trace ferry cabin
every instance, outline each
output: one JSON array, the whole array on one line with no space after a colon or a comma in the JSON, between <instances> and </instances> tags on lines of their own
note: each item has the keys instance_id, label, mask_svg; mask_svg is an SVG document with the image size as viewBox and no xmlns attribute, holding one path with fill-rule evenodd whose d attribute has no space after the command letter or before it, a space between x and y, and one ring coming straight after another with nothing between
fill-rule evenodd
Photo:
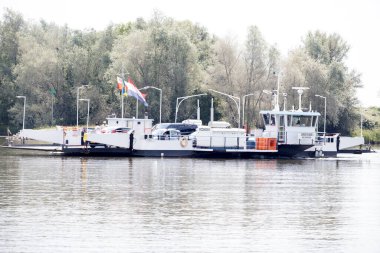
<instances>
[{"instance_id":1,"label":"ferry cabin","mask_svg":"<svg viewBox=\"0 0 380 253\"><path fill-rule=\"evenodd\" d=\"M318 128L318 118L320 115L320 113L311 111L307 112L299 111L286 111L273 110L269 111L261 111L260 113L264 123L265 129L260 136L255 136L258 137L277 138L278 145L286 144L295 145L314 145L317 136Z\"/></svg>"}]
</instances>

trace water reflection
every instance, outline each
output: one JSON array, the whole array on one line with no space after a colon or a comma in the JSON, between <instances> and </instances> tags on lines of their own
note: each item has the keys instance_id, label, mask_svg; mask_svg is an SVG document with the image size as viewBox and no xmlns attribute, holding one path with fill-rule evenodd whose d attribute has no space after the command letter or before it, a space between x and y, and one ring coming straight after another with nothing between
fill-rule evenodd
<instances>
[{"instance_id":1,"label":"water reflection","mask_svg":"<svg viewBox=\"0 0 380 253\"><path fill-rule=\"evenodd\" d=\"M86 157L84 158L80 158L81 166L81 181L82 189L82 193L86 193L87 189L87 164L88 158Z\"/></svg>"},{"instance_id":2,"label":"water reflection","mask_svg":"<svg viewBox=\"0 0 380 253\"><path fill-rule=\"evenodd\" d=\"M380 230L379 205L380 183L380 156L345 157L340 159L299 160L227 160L147 158L77 158L53 156L28 156L0 154L0 252L46 252L57 251L70 252L74 251L89 252L200 252L337 251L341 252L363 250L375 252L380 246L376 237Z\"/></svg>"}]
</instances>

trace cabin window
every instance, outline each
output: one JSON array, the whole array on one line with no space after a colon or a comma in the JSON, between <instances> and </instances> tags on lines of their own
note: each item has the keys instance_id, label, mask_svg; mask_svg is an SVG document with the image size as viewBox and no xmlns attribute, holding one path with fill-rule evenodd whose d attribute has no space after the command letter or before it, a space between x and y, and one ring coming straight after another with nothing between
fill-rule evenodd
<instances>
[{"instance_id":1,"label":"cabin window","mask_svg":"<svg viewBox=\"0 0 380 253\"><path fill-rule=\"evenodd\" d=\"M313 116L313 117L312 121L313 119L312 126L315 127L316 127L318 117L317 116Z\"/></svg>"},{"instance_id":2,"label":"cabin window","mask_svg":"<svg viewBox=\"0 0 380 253\"><path fill-rule=\"evenodd\" d=\"M276 123L275 119L275 115L271 115L270 119L270 123L269 121L270 125L275 125L275 121Z\"/></svg>"},{"instance_id":3,"label":"cabin window","mask_svg":"<svg viewBox=\"0 0 380 253\"><path fill-rule=\"evenodd\" d=\"M311 127L313 122L314 121L313 116L306 116L300 115L296 115L294 116L288 117L288 124L289 122L290 126L297 127Z\"/></svg>"},{"instance_id":4,"label":"cabin window","mask_svg":"<svg viewBox=\"0 0 380 253\"><path fill-rule=\"evenodd\" d=\"M284 115L281 115L280 118L280 126L285 126L284 117Z\"/></svg>"},{"instance_id":5,"label":"cabin window","mask_svg":"<svg viewBox=\"0 0 380 253\"><path fill-rule=\"evenodd\" d=\"M276 121L275 120L275 115L272 115L268 113L269 114L263 114L263 118L265 126L266 125L272 125L274 126Z\"/></svg>"},{"instance_id":6,"label":"cabin window","mask_svg":"<svg viewBox=\"0 0 380 253\"><path fill-rule=\"evenodd\" d=\"M263 118L264 122L265 125L269 125L270 114L263 114Z\"/></svg>"}]
</instances>

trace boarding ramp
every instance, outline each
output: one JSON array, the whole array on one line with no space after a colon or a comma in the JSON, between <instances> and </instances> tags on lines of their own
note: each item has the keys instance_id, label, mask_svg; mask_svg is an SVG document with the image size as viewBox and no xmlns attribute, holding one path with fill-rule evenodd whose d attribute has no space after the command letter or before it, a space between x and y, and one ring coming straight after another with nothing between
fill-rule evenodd
<instances>
[{"instance_id":1,"label":"boarding ramp","mask_svg":"<svg viewBox=\"0 0 380 253\"><path fill-rule=\"evenodd\" d=\"M349 137L341 136L340 139L339 145L339 149L347 149L362 145L364 145L364 137Z\"/></svg>"},{"instance_id":2,"label":"boarding ramp","mask_svg":"<svg viewBox=\"0 0 380 253\"><path fill-rule=\"evenodd\" d=\"M20 131L19 136L19 137L24 138L36 140L55 144L64 144L64 132L63 130L51 129L44 129L38 130L28 129L24 129Z\"/></svg>"}]
</instances>

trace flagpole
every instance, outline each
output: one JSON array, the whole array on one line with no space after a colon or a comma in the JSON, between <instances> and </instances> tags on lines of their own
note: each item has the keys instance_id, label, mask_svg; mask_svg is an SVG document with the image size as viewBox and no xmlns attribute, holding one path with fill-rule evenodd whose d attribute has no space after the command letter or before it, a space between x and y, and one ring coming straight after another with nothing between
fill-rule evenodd
<instances>
[{"instance_id":1,"label":"flagpole","mask_svg":"<svg viewBox=\"0 0 380 253\"><path fill-rule=\"evenodd\" d=\"M124 94L123 95L124 90L124 86L122 89L121 96L121 118L124 118L124 114L123 116L124 110L124 104L123 100Z\"/></svg>"},{"instance_id":2,"label":"flagpole","mask_svg":"<svg viewBox=\"0 0 380 253\"><path fill-rule=\"evenodd\" d=\"M124 96L124 83L123 83L121 95L121 118L124 118L124 100L123 102L124 98L123 100ZM122 78L124 82L124 65L122 62Z\"/></svg>"},{"instance_id":3,"label":"flagpole","mask_svg":"<svg viewBox=\"0 0 380 253\"><path fill-rule=\"evenodd\" d=\"M52 93L52 113L51 118L52 116L51 121L53 123L51 123L53 127L54 121L54 96Z\"/></svg>"},{"instance_id":4,"label":"flagpole","mask_svg":"<svg viewBox=\"0 0 380 253\"><path fill-rule=\"evenodd\" d=\"M138 100L136 97L136 119L138 119Z\"/></svg>"}]
</instances>

